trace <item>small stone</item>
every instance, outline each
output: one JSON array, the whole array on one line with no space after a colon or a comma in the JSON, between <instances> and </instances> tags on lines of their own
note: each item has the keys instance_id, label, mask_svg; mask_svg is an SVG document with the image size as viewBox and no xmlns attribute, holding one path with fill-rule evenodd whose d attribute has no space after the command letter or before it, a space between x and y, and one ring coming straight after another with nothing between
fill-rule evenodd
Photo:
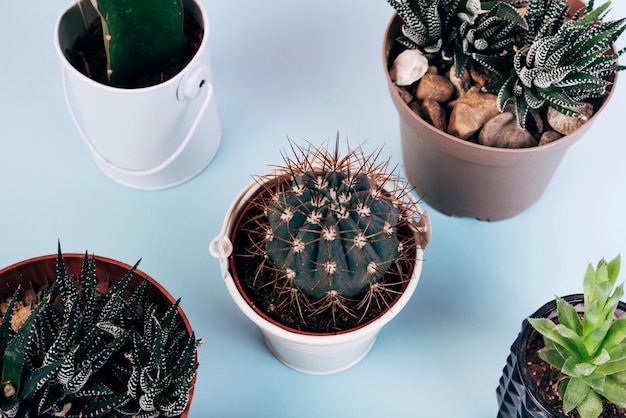
<instances>
[{"instance_id":1,"label":"small stone","mask_svg":"<svg viewBox=\"0 0 626 418\"><path fill-rule=\"evenodd\" d=\"M499 77L494 73L481 66L470 66L470 71L469 71L471 79L479 86L483 87L491 85L498 81Z\"/></svg>"},{"instance_id":2,"label":"small stone","mask_svg":"<svg viewBox=\"0 0 626 418\"><path fill-rule=\"evenodd\" d=\"M548 108L547 117L548 124L556 131L564 135L570 134L579 128L593 115L594 111L593 106L587 102L580 110L578 110L582 117L574 117L568 116L551 107Z\"/></svg>"},{"instance_id":3,"label":"small stone","mask_svg":"<svg viewBox=\"0 0 626 418\"><path fill-rule=\"evenodd\" d=\"M552 130L548 130L542 134L539 142L539 146L548 144L559 139L563 137L563 135L558 132Z\"/></svg>"},{"instance_id":4,"label":"small stone","mask_svg":"<svg viewBox=\"0 0 626 418\"><path fill-rule=\"evenodd\" d=\"M486 122L500 113L497 104L497 97L493 94L481 92L478 87L472 87L467 94L459 98L452 110L448 124L448 132L457 137L463 139L468 139L478 131L479 131Z\"/></svg>"},{"instance_id":5,"label":"small stone","mask_svg":"<svg viewBox=\"0 0 626 418\"><path fill-rule=\"evenodd\" d=\"M537 141L528 130L520 128L514 115L508 112L504 112L492 118L485 123L478 137L478 143L487 146L502 148L529 148L537 145Z\"/></svg>"},{"instance_id":6,"label":"small stone","mask_svg":"<svg viewBox=\"0 0 626 418\"><path fill-rule=\"evenodd\" d=\"M408 86L419 80L428 71L428 59L419 50L413 49L407 49L398 55L394 61L392 67L389 72L391 80L398 86Z\"/></svg>"},{"instance_id":7,"label":"small stone","mask_svg":"<svg viewBox=\"0 0 626 418\"><path fill-rule=\"evenodd\" d=\"M430 99L424 99L421 106L422 110L423 118L428 122L438 129L444 131L446 130L446 116L445 112L441 106L437 101Z\"/></svg>"},{"instance_id":8,"label":"small stone","mask_svg":"<svg viewBox=\"0 0 626 418\"><path fill-rule=\"evenodd\" d=\"M420 117L420 118L425 119L424 115L422 111L422 106L416 101L412 101L414 102L409 103L409 108Z\"/></svg>"},{"instance_id":9,"label":"small stone","mask_svg":"<svg viewBox=\"0 0 626 418\"><path fill-rule=\"evenodd\" d=\"M414 96L408 91L404 88L400 87L396 87L397 90L399 95L404 102L408 104L412 101L414 100Z\"/></svg>"},{"instance_id":10,"label":"small stone","mask_svg":"<svg viewBox=\"0 0 626 418\"><path fill-rule=\"evenodd\" d=\"M416 92L416 96L418 100L430 99L440 103L448 102L452 97L455 91L454 85L449 80L442 76L426 73L421 79Z\"/></svg>"}]
</instances>

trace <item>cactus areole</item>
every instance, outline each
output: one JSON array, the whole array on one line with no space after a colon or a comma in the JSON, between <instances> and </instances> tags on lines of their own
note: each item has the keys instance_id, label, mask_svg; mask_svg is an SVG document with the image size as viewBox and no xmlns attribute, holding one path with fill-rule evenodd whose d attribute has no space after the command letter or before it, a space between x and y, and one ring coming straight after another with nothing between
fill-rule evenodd
<instances>
[{"instance_id":1,"label":"cactus areole","mask_svg":"<svg viewBox=\"0 0 626 418\"><path fill-rule=\"evenodd\" d=\"M360 147L343 157L337 152L311 146L303 148L291 143L296 158L285 157L285 165L258 179L258 192L240 212L231 240L234 246L231 269L237 273L240 291L260 313L290 329L318 333L339 332L362 325L393 304L410 279L418 247L426 247L428 231L426 216L419 212L417 203L397 177L387 171L388 163L376 163L377 154L365 155Z\"/></svg>"}]
</instances>

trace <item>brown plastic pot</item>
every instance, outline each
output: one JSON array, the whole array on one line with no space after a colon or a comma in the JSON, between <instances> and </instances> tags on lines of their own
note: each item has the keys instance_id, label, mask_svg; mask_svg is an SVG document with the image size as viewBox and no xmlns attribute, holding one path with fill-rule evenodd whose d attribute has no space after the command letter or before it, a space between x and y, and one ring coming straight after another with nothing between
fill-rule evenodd
<instances>
[{"instance_id":1,"label":"brown plastic pot","mask_svg":"<svg viewBox=\"0 0 626 418\"><path fill-rule=\"evenodd\" d=\"M383 59L388 86L392 100L399 113L401 138L404 167L408 180L426 203L443 214L456 217L469 217L487 221L495 221L513 217L529 207L541 197L569 147L582 137L608 103L612 94L611 90L596 113L577 131L549 144L525 149L506 149L484 146L460 139L436 128L418 116L404 101L398 91L398 87L390 80L388 57L396 38L401 35L402 20L395 14L388 25L384 36ZM569 0L568 3L574 11L586 6L581 0Z\"/></svg>"},{"instance_id":2,"label":"brown plastic pot","mask_svg":"<svg viewBox=\"0 0 626 418\"><path fill-rule=\"evenodd\" d=\"M542 397L530 375L527 364L527 349L529 342L537 333L527 320L524 319L520 333L512 345L510 354L507 359L507 363L503 370L496 393L499 407L497 418L525 417L532 418L568 418L564 414L556 410ZM530 316L534 318L547 318L556 321L557 315L556 301L552 300L544 305ZM584 294L575 294L563 297L563 299L574 306L579 313L584 312ZM625 302L619 302L616 312L617 317L623 316L626 311L626 306Z\"/></svg>"},{"instance_id":3,"label":"brown plastic pot","mask_svg":"<svg viewBox=\"0 0 626 418\"><path fill-rule=\"evenodd\" d=\"M30 283L35 292L41 291L56 280L56 270L57 254L52 254L24 260L0 270L0 298L5 299L12 296L14 290L21 285L22 289L30 288L26 284ZM145 296L162 309L163 313L177 301L162 285L145 273L137 269L132 277L128 288L132 290L136 289L143 280L147 281ZM115 284L131 269L130 265L106 257L94 256L95 260L98 285L108 289ZM84 254L74 253L64 253L63 258L66 269L71 276L78 276L81 272ZM189 335L193 332L191 325L183 310L179 306L178 313ZM186 418L189 414L189 410L193 396L193 388L192 388L186 409L179 417Z\"/></svg>"}]
</instances>

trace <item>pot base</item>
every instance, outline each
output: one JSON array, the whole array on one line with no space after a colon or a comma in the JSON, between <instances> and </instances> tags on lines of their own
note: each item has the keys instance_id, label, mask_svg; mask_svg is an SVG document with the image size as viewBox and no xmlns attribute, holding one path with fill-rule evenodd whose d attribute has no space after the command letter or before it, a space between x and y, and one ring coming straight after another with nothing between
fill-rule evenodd
<instances>
[{"instance_id":1,"label":"pot base","mask_svg":"<svg viewBox=\"0 0 626 418\"><path fill-rule=\"evenodd\" d=\"M327 351L323 350L312 350L312 347L308 347L308 352L294 348L293 350L286 349L284 342L275 346L271 343L271 338L265 333L264 338L265 342L270 351L280 362L294 370L302 373L314 375L326 375L338 373L346 370L358 364L370 351L373 347L376 340L376 335L374 335L370 342L363 342L353 347L349 351L343 352L341 357L333 356L328 355L330 351L334 352L335 349Z\"/></svg>"}]
</instances>

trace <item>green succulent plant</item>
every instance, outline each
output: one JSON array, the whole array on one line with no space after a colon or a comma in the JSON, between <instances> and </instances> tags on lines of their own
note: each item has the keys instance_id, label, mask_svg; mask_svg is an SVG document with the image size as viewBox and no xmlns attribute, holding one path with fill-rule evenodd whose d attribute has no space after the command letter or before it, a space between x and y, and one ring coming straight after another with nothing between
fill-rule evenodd
<instances>
[{"instance_id":1,"label":"green succulent plant","mask_svg":"<svg viewBox=\"0 0 626 418\"><path fill-rule=\"evenodd\" d=\"M164 70L170 66L182 64L191 52L184 29L184 8L182 0L79 0L82 10L94 8L102 23L104 45L107 61L107 79L112 85L126 87L131 85L132 80L144 71L156 68Z\"/></svg>"},{"instance_id":2,"label":"green succulent plant","mask_svg":"<svg viewBox=\"0 0 626 418\"><path fill-rule=\"evenodd\" d=\"M526 21L517 11L515 7L506 2L497 2L487 12L482 12L480 0L388 0L403 21L402 31L403 35L396 40L408 48L420 50L430 56L440 55L445 59L454 59L457 78L461 74L470 59L480 59L493 65L502 66L496 62L505 58L501 53L512 47L516 34L527 27Z\"/></svg>"},{"instance_id":3,"label":"green succulent plant","mask_svg":"<svg viewBox=\"0 0 626 418\"><path fill-rule=\"evenodd\" d=\"M549 106L568 116L582 117L579 111L585 105L583 101L604 96L610 83L605 77L626 68L617 64L617 58L624 52L607 53L626 28L626 18L615 21L604 21L610 2L606 3L596 9L588 9L586 13L578 13L571 20L565 21L568 9L565 4L565 0L561 0L544 3L537 0L531 0L528 13L531 27L535 29L524 38L524 42L513 57L513 68L508 75L502 74L505 78L498 92L498 106L502 111L507 103L514 99L519 126L524 127L529 114L545 106Z\"/></svg>"},{"instance_id":4,"label":"green succulent plant","mask_svg":"<svg viewBox=\"0 0 626 418\"><path fill-rule=\"evenodd\" d=\"M416 253L413 230L426 234L424 226L416 207L407 197L410 192L394 174L388 172L388 162L380 164L376 160L378 153L367 155L360 148L349 150L344 157L339 153L339 138L335 150L331 151L324 147L302 147L292 144L294 157L284 155L285 162L269 180L271 184L258 204L264 216L257 218L251 230L255 244L253 251L267 261L265 267L276 275L278 305L288 300L314 307L313 312L319 313L330 309L333 313L339 310L354 314L344 303L348 300L362 301L356 305L365 311L370 303L385 292L394 292L386 287L383 278L401 263L414 261ZM400 277L406 282L409 277Z\"/></svg>"},{"instance_id":5,"label":"green succulent plant","mask_svg":"<svg viewBox=\"0 0 626 418\"><path fill-rule=\"evenodd\" d=\"M620 407L626 408L626 316L614 317L620 299L624 292L622 283L614 289L620 268L620 256L608 262L602 259L595 269L590 263L583 280L584 294L584 311L581 319L575 307L560 298L556 298L557 306L558 324L546 318L528 318L529 322L544 338L545 347L540 350L539 354L542 359L558 369L566 376L558 386L558 392L563 402L563 409L566 414L576 409L581 418L596 418L602 415L603 407L603 398Z\"/></svg>"},{"instance_id":6,"label":"green succulent plant","mask_svg":"<svg viewBox=\"0 0 626 418\"><path fill-rule=\"evenodd\" d=\"M188 334L177 314L178 301L160 318L155 305L144 296L146 281L131 293L128 286L137 264L113 287L104 291L99 288L95 270L95 259L85 254L81 275L77 278L70 276L65 268L59 245L56 280L39 295L27 320L15 332L11 327L11 321L20 292L15 292L0 326L0 347L2 354L2 382L3 392L0 398L0 417L40 416L97 417L112 413L119 417L179 416L187 404L192 386L192 379L198 366L195 360L196 348L201 342Z\"/></svg>"},{"instance_id":7,"label":"green succulent plant","mask_svg":"<svg viewBox=\"0 0 626 418\"><path fill-rule=\"evenodd\" d=\"M498 95L498 106L502 112L509 102L514 103L518 125L524 128L530 117L537 121L539 109L553 108L569 116L583 117L580 112L586 101L605 96L611 83L606 77L626 68L617 64L617 59L624 51L611 52L611 47L626 28L626 19L606 20L611 1L596 8L591 0L587 7L571 14L566 0L502 0L498 1L446 0L388 0L403 21L402 35L396 40L405 47L419 49L432 59L454 59L457 78L468 64L481 67L494 75L494 83L485 87Z\"/></svg>"}]
</instances>

